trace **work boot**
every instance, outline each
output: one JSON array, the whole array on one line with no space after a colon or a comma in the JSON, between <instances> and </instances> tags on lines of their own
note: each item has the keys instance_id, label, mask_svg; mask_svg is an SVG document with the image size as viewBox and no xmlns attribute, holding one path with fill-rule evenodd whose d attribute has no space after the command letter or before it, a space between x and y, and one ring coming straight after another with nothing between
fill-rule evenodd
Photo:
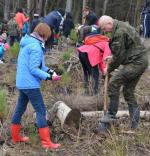
<instances>
[{"instance_id":1,"label":"work boot","mask_svg":"<svg viewBox=\"0 0 150 156\"><path fill-rule=\"evenodd\" d=\"M131 129L133 129L133 130L137 128L139 123L140 117L140 110L138 105L136 104L130 104L128 105L129 111L129 112L131 123Z\"/></svg>"},{"instance_id":2,"label":"work boot","mask_svg":"<svg viewBox=\"0 0 150 156\"><path fill-rule=\"evenodd\" d=\"M119 100L117 99L110 99L110 102L108 108L108 116L111 118L117 118L114 116L116 116L118 109Z\"/></svg>"},{"instance_id":3,"label":"work boot","mask_svg":"<svg viewBox=\"0 0 150 156\"><path fill-rule=\"evenodd\" d=\"M21 125L19 124L12 124L11 127L12 143L21 142L28 142L29 140L29 138L25 136L24 137L20 135Z\"/></svg>"},{"instance_id":4,"label":"work boot","mask_svg":"<svg viewBox=\"0 0 150 156\"><path fill-rule=\"evenodd\" d=\"M108 108L109 106L108 111L100 120L100 122L105 123L110 123L116 119L117 119L116 116L118 109L118 100L112 99L114 100L110 99L110 102Z\"/></svg>"},{"instance_id":5,"label":"work boot","mask_svg":"<svg viewBox=\"0 0 150 156\"><path fill-rule=\"evenodd\" d=\"M44 127L46 128L39 128L39 134L41 141L43 149L44 148L52 149L56 149L61 146L60 144L56 144L51 141L50 135L50 131L48 127Z\"/></svg>"}]
</instances>

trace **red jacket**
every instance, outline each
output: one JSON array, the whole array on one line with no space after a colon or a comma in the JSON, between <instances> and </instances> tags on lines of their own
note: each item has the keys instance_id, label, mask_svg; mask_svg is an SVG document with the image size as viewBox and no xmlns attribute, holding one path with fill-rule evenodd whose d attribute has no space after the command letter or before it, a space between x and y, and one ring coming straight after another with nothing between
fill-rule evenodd
<instances>
[{"instance_id":1,"label":"red jacket","mask_svg":"<svg viewBox=\"0 0 150 156\"><path fill-rule=\"evenodd\" d=\"M105 69L106 65L104 61L106 57L111 55L111 51L109 47L109 42L107 41L102 41L98 42L92 45L84 45L80 47L77 49L79 53L80 52L86 52L88 54L88 58L90 63L92 67L98 64L99 64L100 69L103 74L104 70L104 67Z\"/></svg>"},{"instance_id":2,"label":"red jacket","mask_svg":"<svg viewBox=\"0 0 150 156\"><path fill-rule=\"evenodd\" d=\"M15 17L15 19L18 25L20 30L24 29L23 28L24 23L28 21L29 20L29 16L27 19L23 13L18 12Z\"/></svg>"}]
</instances>

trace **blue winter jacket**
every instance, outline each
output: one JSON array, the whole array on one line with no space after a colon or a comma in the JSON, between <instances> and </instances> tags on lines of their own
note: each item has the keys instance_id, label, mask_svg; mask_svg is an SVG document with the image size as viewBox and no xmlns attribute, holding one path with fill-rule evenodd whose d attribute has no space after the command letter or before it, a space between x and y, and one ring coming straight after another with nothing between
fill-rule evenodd
<instances>
[{"instance_id":1,"label":"blue winter jacket","mask_svg":"<svg viewBox=\"0 0 150 156\"><path fill-rule=\"evenodd\" d=\"M57 11L53 11L51 12L47 15L45 16L43 20L44 20L44 22L48 24L52 29L54 29L57 34L59 31L59 27L62 20L62 18L61 14Z\"/></svg>"},{"instance_id":2,"label":"blue winter jacket","mask_svg":"<svg viewBox=\"0 0 150 156\"><path fill-rule=\"evenodd\" d=\"M48 70L48 67L45 66L44 59L44 50L42 47L42 41L39 40L26 34L21 40L20 45L20 50L18 58L17 66L16 83L16 87L19 89L31 89L40 88L40 84L41 80L46 80L49 75L46 71Z\"/></svg>"}]
</instances>

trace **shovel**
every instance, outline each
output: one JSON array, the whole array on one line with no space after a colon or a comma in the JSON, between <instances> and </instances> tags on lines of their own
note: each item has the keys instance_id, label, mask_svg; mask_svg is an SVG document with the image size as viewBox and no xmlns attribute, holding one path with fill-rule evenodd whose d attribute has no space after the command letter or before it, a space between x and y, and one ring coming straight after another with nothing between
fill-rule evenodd
<instances>
[{"instance_id":1,"label":"shovel","mask_svg":"<svg viewBox=\"0 0 150 156\"><path fill-rule=\"evenodd\" d=\"M98 127L97 131L98 129L98 133L103 134L108 134L109 132L109 130L111 126L111 120L109 116L107 115L107 111L108 99L107 95L108 81L108 74L106 74L104 82L104 109L103 107L104 114L102 118L101 117ZM106 66L108 66L108 64L106 61Z\"/></svg>"}]
</instances>

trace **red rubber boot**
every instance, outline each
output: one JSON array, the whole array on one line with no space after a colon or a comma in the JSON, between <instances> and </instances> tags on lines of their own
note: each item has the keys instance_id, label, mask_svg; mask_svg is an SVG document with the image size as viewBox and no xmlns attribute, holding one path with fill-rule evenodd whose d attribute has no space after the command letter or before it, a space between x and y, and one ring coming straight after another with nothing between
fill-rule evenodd
<instances>
[{"instance_id":1,"label":"red rubber boot","mask_svg":"<svg viewBox=\"0 0 150 156\"><path fill-rule=\"evenodd\" d=\"M25 136L23 137L24 136L20 136L20 132L21 126L20 124L12 124L11 127L12 143L23 142L28 142L29 140L29 138Z\"/></svg>"},{"instance_id":2,"label":"red rubber boot","mask_svg":"<svg viewBox=\"0 0 150 156\"><path fill-rule=\"evenodd\" d=\"M50 135L50 131L48 127L44 127L46 128L39 128L39 135L41 140L42 146L43 148L56 149L61 146L60 144L56 144L51 141Z\"/></svg>"}]
</instances>

